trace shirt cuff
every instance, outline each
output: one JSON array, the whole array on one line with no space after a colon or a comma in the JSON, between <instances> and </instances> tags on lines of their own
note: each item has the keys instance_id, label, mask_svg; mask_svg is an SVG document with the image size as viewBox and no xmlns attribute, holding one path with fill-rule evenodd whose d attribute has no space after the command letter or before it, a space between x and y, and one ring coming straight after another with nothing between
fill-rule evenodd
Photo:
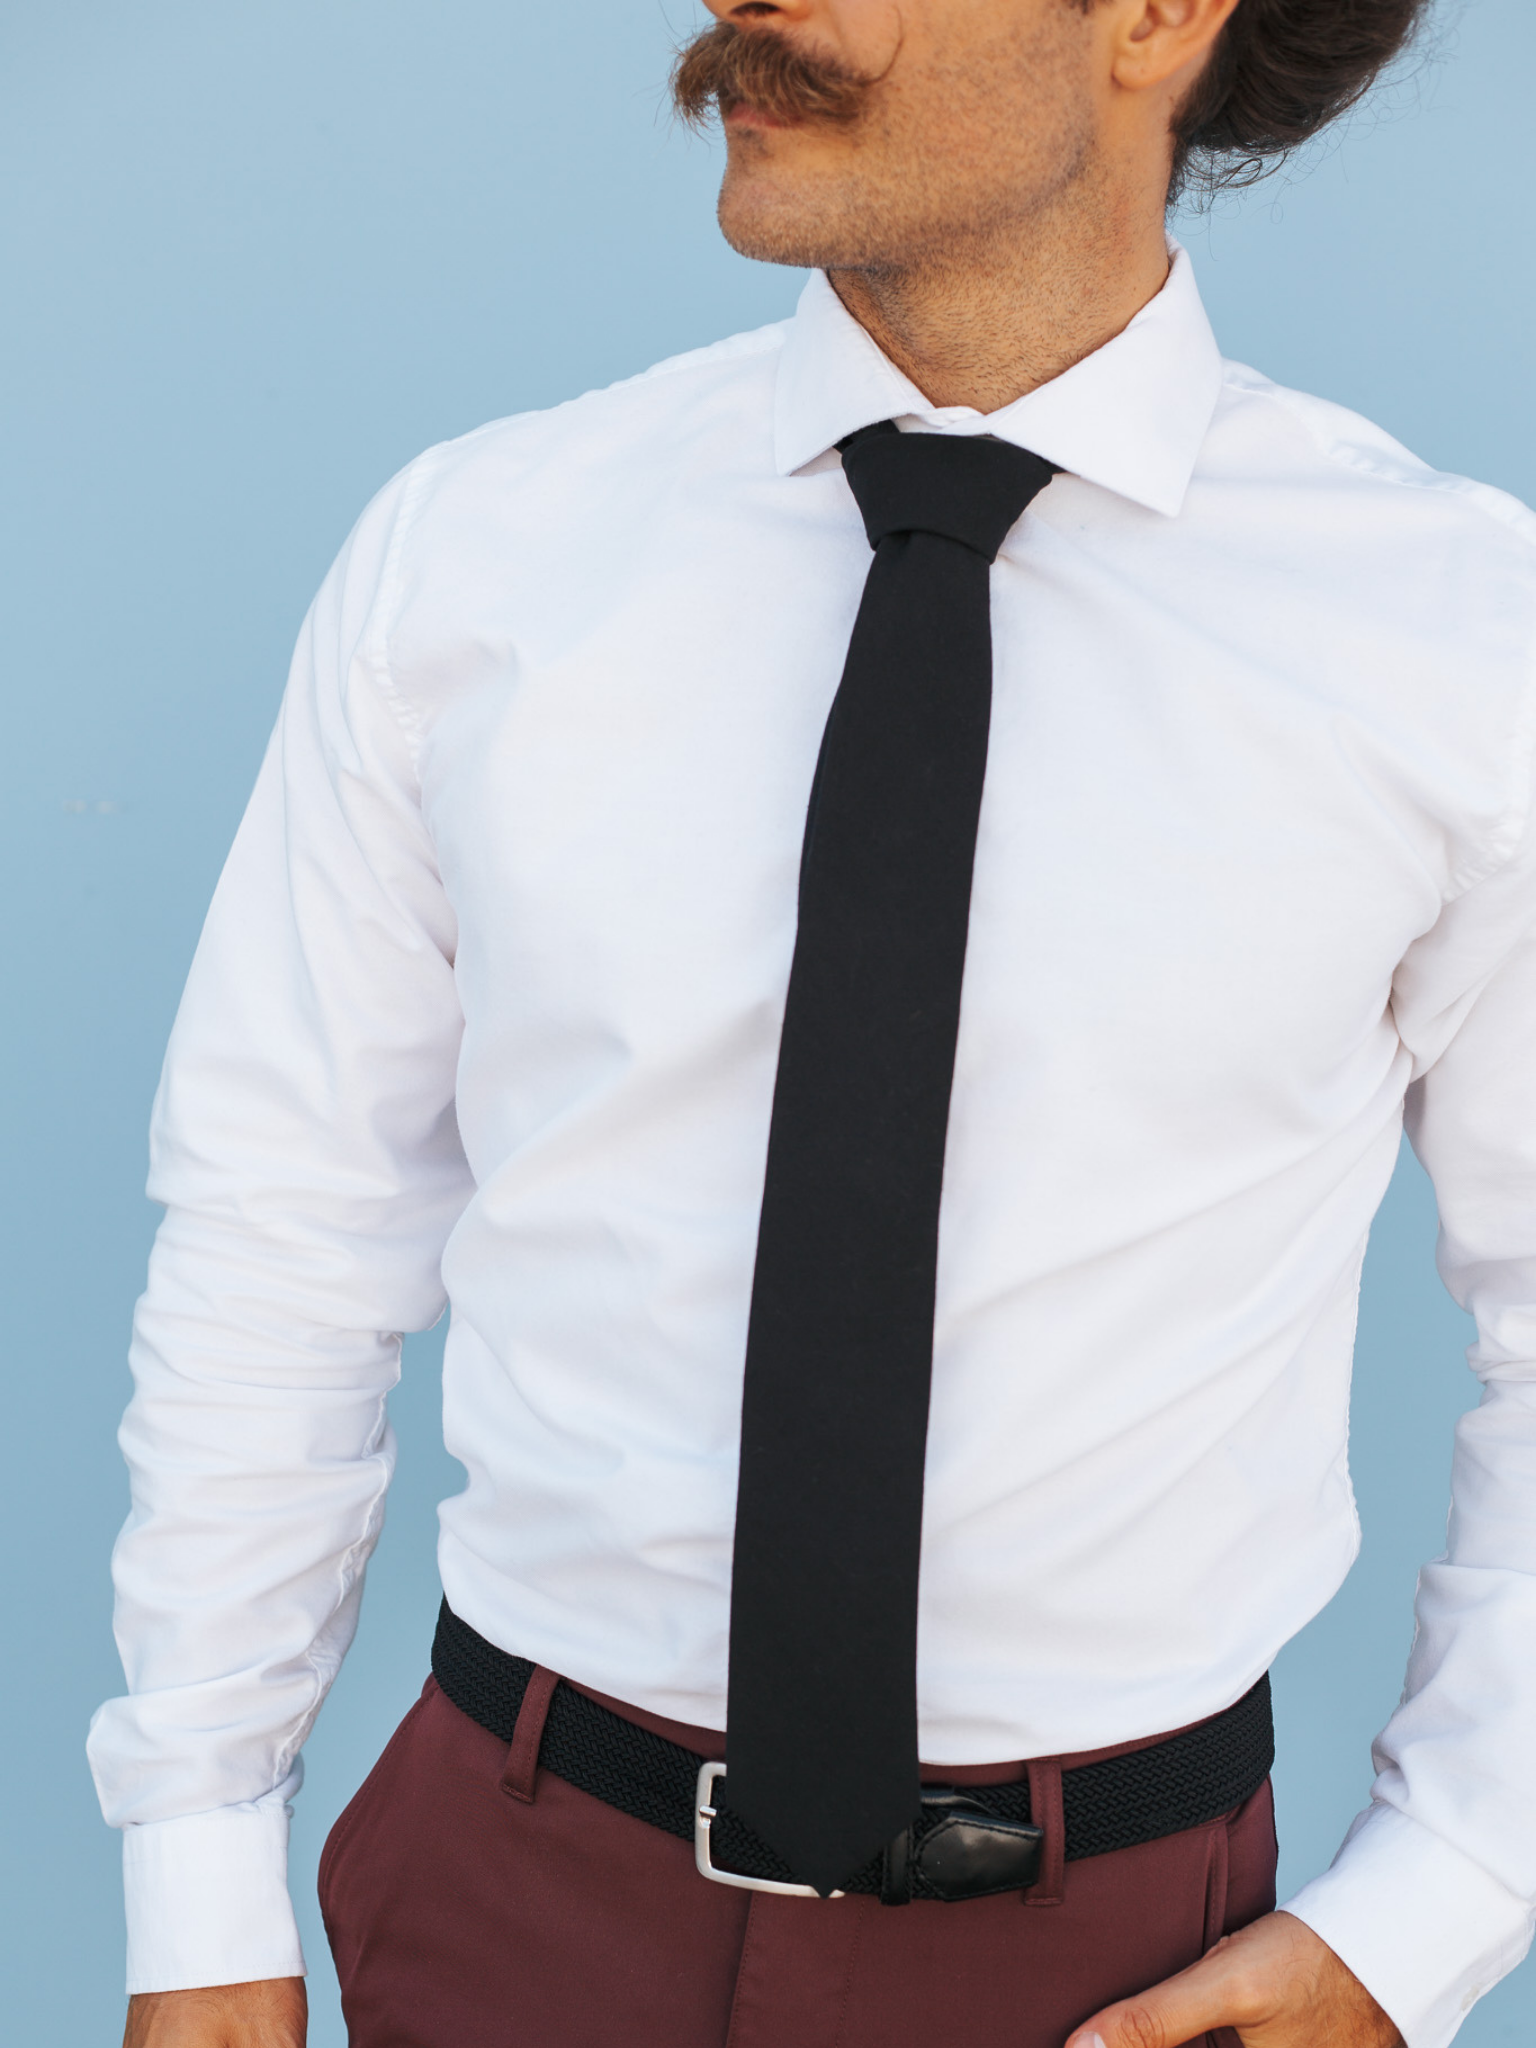
<instances>
[{"instance_id":1,"label":"shirt cuff","mask_svg":"<svg viewBox=\"0 0 1536 2048\"><path fill-rule=\"evenodd\" d=\"M1522 1959L1531 1941L1531 1914L1527 1904L1465 1854L1396 1808L1379 1801L1358 1817L1330 1869L1299 1892L1283 1909L1312 1928L1355 1974L1398 2027L1409 2048L1446 2048L1475 2002Z\"/></svg>"},{"instance_id":2,"label":"shirt cuff","mask_svg":"<svg viewBox=\"0 0 1536 2048\"><path fill-rule=\"evenodd\" d=\"M128 1945L127 1992L168 1991L305 1975L305 1965L286 1880L290 1784L259 1800L186 1817L128 1826L124 1830L124 1874Z\"/></svg>"}]
</instances>

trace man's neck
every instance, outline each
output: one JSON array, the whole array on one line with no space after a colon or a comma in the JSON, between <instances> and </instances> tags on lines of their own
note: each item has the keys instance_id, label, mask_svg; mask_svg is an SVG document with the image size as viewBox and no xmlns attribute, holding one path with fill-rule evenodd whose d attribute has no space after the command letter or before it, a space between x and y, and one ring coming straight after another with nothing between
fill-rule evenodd
<instances>
[{"instance_id":1,"label":"man's neck","mask_svg":"<svg viewBox=\"0 0 1536 2048\"><path fill-rule=\"evenodd\" d=\"M1161 289L1170 270L1162 218L1105 205L1102 194L1092 217L1046 219L943 258L903 267L832 268L827 275L842 302L897 367L938 407L965 406L992 413L1053 378L1112 339Z\"/></svg>"}]
</instances>

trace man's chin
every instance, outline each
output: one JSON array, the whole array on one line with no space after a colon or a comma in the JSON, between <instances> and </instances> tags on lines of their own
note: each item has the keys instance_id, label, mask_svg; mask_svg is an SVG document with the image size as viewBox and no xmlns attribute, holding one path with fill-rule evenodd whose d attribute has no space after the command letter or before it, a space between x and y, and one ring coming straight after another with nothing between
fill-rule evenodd
<instances>
[{"instance_id":1,"label":"man's chin","mask_svg":"<svg viewBox=\"0 0 1536 2048\"><path fill-rule=\"evenodd\" d=\"M718 205L718 222L724 238L736 253L755 261L805 268L835 267L852 259L845 248L850 239L846 224L829 219L825 200L797 194L760 173L743 175L728 171Z\"/></svg>"}]
</instances>

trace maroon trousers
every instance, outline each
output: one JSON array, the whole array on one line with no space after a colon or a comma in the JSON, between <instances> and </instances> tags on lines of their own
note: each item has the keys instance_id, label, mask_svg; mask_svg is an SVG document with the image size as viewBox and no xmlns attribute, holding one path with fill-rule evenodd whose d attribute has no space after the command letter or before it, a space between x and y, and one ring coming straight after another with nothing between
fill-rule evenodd
<instances>
[{"instance_id":1,"label":"maroon trousers","mask_svg":"<svg viewBox=\"0 0 1536 2048\"><path fill-rule=\"evenodd\" d=\"M430 1680L324 1848L320 1897L341 1983L351 2048L982 2048L1061 2048L1072 2028L1100 2008L1191 1964L1221 1936L1272 1909L1276 1853L1269 1786L1231 1816L1158 1842L1061 1866L1059 1849L1031 1894L886 1908L873 1898L787 1899L717 1886L697 1874L690 1845L616 1811L534 1766L553 1678L535 1674L511 1748L456 1710ZM946 1783L995 1782L1029 1773L1033 1809L1050 1830L1061 1766L1092 1760L1087 1756L932 1774ZM709 1757L721 1755L720 1737L604 1702Z\"/></svg>"}]
</instances>

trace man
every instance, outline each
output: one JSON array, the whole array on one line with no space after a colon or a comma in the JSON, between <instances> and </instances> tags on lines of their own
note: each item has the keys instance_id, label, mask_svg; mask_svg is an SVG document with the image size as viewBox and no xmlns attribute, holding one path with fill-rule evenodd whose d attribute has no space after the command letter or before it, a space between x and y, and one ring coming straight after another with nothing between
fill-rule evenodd
<instances>
[{"instance_id":1,"label":"man","mask_svg":"<svg viewBox=\"0 0 1536 2048\"><path fill-rule=\"evenodd\" d=\"M1535 524L1498 493L1434 475L1364 422L1221 362L1163 218L1172 180L1278 155L1355 99L1416 25L1411 0L709 0L717 21L680 62L680 105L725 113L724 232L741 251L815 271L794 320L424 456L367 512L307 622L280 725L201 944L157 1106L154 1191L169 1207L136 1331L132 1517L116 1562L130 1695L98 1717L92 1748L108 1817L125 1827L136 2048L293 2048L305 2005L282 1862L299 1749L349 1640L388 1477L396 1335L451 1307L445 1418L469 1487L445 1507L436 1674L326 1849L322 1893L355 2043L837 2048L987 2038L1033 2047L1437 2048L1528 1943L1536 1881L1532 1324L1536 1314ZM1344 1451L1355 1281L1406 1109L1441 1202L1446 1278L1479 1318L1484 1403L1461 1427L1448 1553L1425 1572L1405 1702L1379 1742L1376 1796L1329 1873L1274 1912L1266 1666L1339 1584L1356 1542Z\"/></svg>"}]
</instances>

